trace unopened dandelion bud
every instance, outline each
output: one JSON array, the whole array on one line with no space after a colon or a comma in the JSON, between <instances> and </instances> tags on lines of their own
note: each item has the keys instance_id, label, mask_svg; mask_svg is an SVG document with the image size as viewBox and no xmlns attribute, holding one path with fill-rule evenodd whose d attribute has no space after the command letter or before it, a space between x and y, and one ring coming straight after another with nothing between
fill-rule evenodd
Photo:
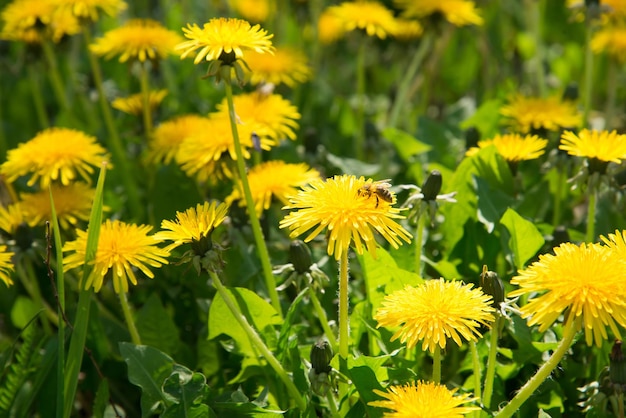
<instances>
[{"instance_id":1,"label":"unopened dandelion bud","mask_svg":"<svg viewBox=\"0 0 626 418\"><path fill-rule=\"evenodd\" d=\"M622 348L622 340L616 340L612 348L609 358L610 359L609 374L611 382L616 386L618 385L623 387L626 383L626 360L623 353Z\"/></svg>"},{"instance_id":2,"label":"unopened dandelion bud","mask_svg":"<svg viewBox=\"0 0 626 418\"><path fill-rule=\"evenodd\" d=\"M569 83L571 84L568 84L563 93L562 98L564 101L575 101L578 99L579 95L579 90L578 85L574 83Z\"/></svg>"},{"instance_id":3,"label":"unopened dandelion bud","mask_svg":"<svg viewBox=\"0 0 626 418\"><path fill-rule=\"evenodd\" d=\"M472 126L465 131L465 139L466 149L469 150L470 148L478 146L478 142L480 139L480 132L477 128Z\"/></svg>"},{"instance_id":4,"label":"unopened dandelion bud","mask_svg":"<svg viewBox=\"0 0 626 418\"><path fill-rule=\"evenodd\" d=\"M441 172L437 170L433 170L427 178L421 187L421 191L424 196L423 201L435 201L437 196L441 190L442 186L442 177Z\"/></svg>"},{"instance_id":5,"label":"unopened dandelion bud","mask_svg":"<svg viewBox=\"0 0 626 418\"><path fill-rule=\"evenodd\" d=\"M293 266L295 270L298 274L303 274L310 271L311 265L313 264L312 259L311 252L307 245L303 241L299 240L295 240L291 242L289 252L289 261Z\"/></svg>"},{"instance_id":6,"label":"unopened dandelion bud","mask_svg":"<svg viewBox=\"0 0 626 418\"><path fill-rule=\"evenodd\" d=\"M329 373L331 369L330 363L334 355L331 347L328 341L321 339L313 345L311 350L310 357L312 367L317 374L324 373Z\"/></svg>"},{"instance_id":7,"label":"unopened dandelion bud","mask_svg":"<svg viewBox=\"0 0 626 418\"><path fill-rule=\"evenodd\" d=\"M493 300L492 305L495 309L498 309L505 298L504 295L504 286L501 280L496 272L486 270L488 266L484 265L482 273L480 277L480 284L484 293L492 296Z\"/></svg>"}]
</instances>

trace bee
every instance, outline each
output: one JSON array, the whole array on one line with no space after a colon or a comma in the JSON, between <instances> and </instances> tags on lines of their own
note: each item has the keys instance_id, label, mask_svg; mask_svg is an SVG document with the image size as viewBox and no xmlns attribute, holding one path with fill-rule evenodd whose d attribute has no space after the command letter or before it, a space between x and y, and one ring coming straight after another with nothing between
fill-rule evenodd
<instances>
[{"instance_id":1,"label":"bee","mask_svg":"<svg viewBox=\"0 0 626 418\"><path fill-rule=\"evenodd\" d=\"M358 195L368 198L368 199L374 196L376 200L376 208L379 206L380 200L384 201L388 203L393 203L393 197L389 189L391 186L391 184L387 182L391 179L386 179L384 180L376 181L372 183L367 183L362 186L358 191Z\"/></svg>"}]
</instances>

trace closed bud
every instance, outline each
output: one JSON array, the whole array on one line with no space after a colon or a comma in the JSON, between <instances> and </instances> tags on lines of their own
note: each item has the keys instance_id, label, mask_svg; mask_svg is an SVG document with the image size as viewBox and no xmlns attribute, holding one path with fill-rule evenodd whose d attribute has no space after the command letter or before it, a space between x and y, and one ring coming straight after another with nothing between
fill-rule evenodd
<instances>
[{"instance_id":1,"label":"closed bud","mask_svg":"<svg viewBox=\"0 0 626 418\"><path fill-rule=\"evenodd\" d=\"M313 345L311 350L310 357L312 367L317 374L324 373L329 373L331 369L330 363L334 355L331 347L328 341L322 339L317 342Z\"/></svg>"},{"instance_id":2,"label":"closed bud","mask_svg":"<svg viewBox=\"0 0 626 418\"><path fill-rule=\"evenodd\" d=\"M612 384L616 386L624 387L626 384L626 363L622 349L622 340L616 340L612 348L611 352L609 356L610 361L609 372L610 379Z\"/></svg>"},{"instance_id":3,"label":"closed bud","mask_svg":"<svg viewBox=\"0 0 626 418\"><path fill-rule=\"evenodd\" d=\"M478 146L478 142L480 139L480 134L479 130L475 127L472 126L465 131L465 145L468 150L473 147L474 147Z\"/></svg>"},{"instance_id":4,"label":"closed bud","mask_svg":"<svg viewBox=\"0 0 626 418\"><path fill-rule=\"evenodd\" d=\"M298 274L303 274L310 271L310 268L313 263L312 260L311 252L307 245L303 241L299 240L295 240L291 242L289 252L289 261L293 266L295 270Z\"/></svg>"},{"instance_id":5,"label":"closed bud","mask_svg":"<svg viewBox=\"0 0 626 418\"><path fill-rule=\"evenodd\" d=\"M480 284L484 293L492 296L493 300L492 307L499 311L501 305L504 301L504 286L502 282L497 273L492 271L488 271L486 265L484 265L482 273L480 277Z\"/></svg>"},{"instance_id":6,"label":"closed bud","mask_svg":"<svg viewBox=\"0 0 626 418\"><path fill-rule=\"evenodd\" d=\"M437 170L433 170L427 178L423 184L421 188L421 192L424 196L423 201L435 201L437 196L441 190L442 186L442 177L441 172Z\"/></svg>"}]
</instances>

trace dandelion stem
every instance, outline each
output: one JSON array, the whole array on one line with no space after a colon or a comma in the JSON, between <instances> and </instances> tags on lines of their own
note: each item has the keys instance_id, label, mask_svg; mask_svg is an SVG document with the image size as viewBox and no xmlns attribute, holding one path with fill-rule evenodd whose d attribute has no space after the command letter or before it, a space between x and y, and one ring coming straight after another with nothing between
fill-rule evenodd
<instances>
[{"instance_id":1,"label":"dandelion stem","mask_svg":"<svg viewBox=\"0 0 626 418\"><path fill-rule=\"evenodd\" d=\"M624 396L623 392L619 392L617 396L618 410L618 418L623 418L625 417L624 404Z\"/></svg>"},{"instance_id":2,"label":"dandelion stem","mask_svg":"<svg viewBox=\"0 0 626 418\"><path fill-rule=\"evenodd\" d=\"M607 78L607 94L605 114L605 129L609 130L614 127L612 123L615 111L616 103L618 81L617 80L618 66L616 60L610 57L608 61Z\"/></svg>"},{"instance_id":3,"label":"dandelion stem","mask_svg":"<svg viewBox=\"0 0 626 418\"><path fill-rule=\"evenodd\" d=\"M151 140L153 124L151 110L150 105L150 101L149 72L146 63L142 63L141 66L140 79L141 89L143 104L143 108L142 110L145 135L147 140Z\"/></svg>"},{"instance_id":4,"label":"dandelion stem","mask_svg":"<svg viewBox=\"0 0 626 418\"><path fill-rule=\"evenodd\" d=\"M538 91L540 97L545 97L546 91L546 87L543 64L544 54L544 50L542 40L543 38L541 32L541 12L542 2L538 0L527 0L528 5L527 6L530 11L528 14L528 23L531 28L535 44L535 72Z\"/></svg>"},{"instance_id":5,"label":"dandelion stem","mask_svg":"<svg viewBox=\"0 0 626 418\"><path fill-rule=\"evenodd\" d=\"M433 368L432 381L438 385L441 381L441 367L442 363L441 348L438 346L436 346L433 355Z\"/></svg>"},{"instance_id":6,"label":"dandelion stem","mask_svg":"<svg viewBox=\"0 0 626 418\"><path fill-rule=\"evenodd\" d=\"M42 96L41 91L38 74L38 69L33 65L27 66L31 91L33 98L34 105L35 109L35 113L39 122L39 126L42 128L48 128L50 125L46 112Z\"/></svg>"},{"instance_id":7,"label":"dandelion stem","mask_svg":"<svg viewBox=\"0 0 626 418\"><path fill-rule=\"evenodd\" d=\"M481 397L481 367L480 360L475 341L470 341L469 345L472 357L473 368L474 386L474 394L479 400ZM479 416L480 411L476 411L476 416Z\"/></svg>"},{"instance_id":8,"label":"dandelion stem","mask_svg":"<svg viewBox=\"0 0 626 418\"><path fill-rule=\"evenodd\" d=\"M49 69L49 74L53 90L61 108L69 114L71 115L71 109L70 109L66 94L65 87L59 72L57 60L49 40L44 39L41 44Z\"/></svg>"},{"instance_id":9,"label":"dandelion stem","mask_svg":"<svg viewBox=\"0 0 626 418\"><path fill-rule=\"evenodd\" d=\"M360 44L357 55L356 70L356 80L357 84L356 89L357 104L356 115L356 123L357 127L356 132L356 137L354 142L355 148L355 157L360 160L362 160L364 156L364 145L366 132L365 127L365 89L366 91L365 72L366 37L363 37Z\"/></svg>"},{"instance_id":10,"label":"dandelion stem","mask_svg":"<svg viewBox=\"0 0 626 418\"><path fill-rule=\"evenodd\" d=\"M597 190L596 183L597 185L596 173L589 175L588 190L587 188L588 198L588 206L586 224L586 230L585 241L589 243L593 242L595 237L595 218L597 195Z\"/></svg>"},{"instance_id":11,"label":"dandelion stem","mask_svg":"<svg viewBox=\"0 0 626 418\"><path fill-rule=\"evenodd\" d=\"M88 47L91 43L91 34L86 26L83 31L84 36L95 85L98 92L98 97L108 134L108 139L107 143L111 149L115 163L118 168L127 193L130 210L134 218L138 220L142 219L143 211L139 196L139 192L136 183L136 176L132 175L122 141L117 131L109 105L107 102L104 90L102 73L97 58Z\"/></svg>"},{"instance_id":12,"label":"dandelion stem","mask_svg":"<svg viewBox=\"0 0 626 418\"><path fill-rule=\"evenodd\" d=\"M577 321L570 314L570 318L564 326L564 331L563 338L549 359L543 364L532 378L524 385L513 399L503 408L494 415L494 417L503 418L508 418L518 411L521 406L537 389L549 376L551 372L555 369L568 350L577 332Z\"/></svg>"},{"instance_id":13,"label":"dandelion stem","mask_svg":"<svg viewBox=\"0 0 626 418\"><path fill-rule=\"evenodd\" d=\"M419 46L412 59L399 85L395 99L391 109L388 122L388 126L393 127L397 127L399 117L401 111L406 105L411 85L427 53L430 51L432 43L432 36L427 32L421 40Z\"/></svg>"},{"instance_id":14,"label":"dandelion stem","mask_svg":"<svg viewBox=\"0 0 626 418\"><path fill-rule=\"evenodd\" d=\"M344 249L341 256L340 265L339 290L339 355L345 359L348 358L349 327L348 304L348 249Z\"/></svg>"},{"instance_id":15,"label":"dandelion stem","mask_svg":"<svg viewBox=\"0 0 626 418\"><path fill-rule=\"evenodd\" d=\"M415 272L421 276L422 270L422 262L421 262L423 243L423 235L425 227L425 218L426 214L422 213L418 218L417 223L417 232L415 242Z\"/></svg>"},{"instance_id":16,"label":"dandelion stem","mask_svg":"<svg viewBox=\"0 0 626 418\"><path fill-rule=\"evenodd\" d=\"M336 402L334 396L334 394L332 390L328 390L330 391L327 391L326 396L329 408L331 413L331 417L335 418L339 417Z\"/></svg>"},{"instance_id":17,"label":"dandelion stem","mask_svg":"<svg viewBox=\"0 0 626 418\"><path fill-rule=\"evenodd\" d=\"M265 344L253 327L250 324L232 297L215 272L209 271L210 276L213 284L236 320L246 333L248 337L254 345L261 353L265 359L285 385L291 397L296 403L298 408L303 412L306 408L306 404L298 390L283 368L280 363Z\"/></svg>"},{"instance_id":18,"label":"dandelion stem","mask_svg":"<svg viewBox=\"0 0 626 418\"><path fill-rule=\"evenodd\" d=\"M500 315L496 313L496 318L492 327L490 338L489 353L488 352L487 367L485 377L484 389L482 397L482 403L485 408L490 409L491 407L491 398L492 398L496 364L498 337L500 326L502 319Z\"/></svg>"},{"instance_id":19,"label":"dandelion stem","mask_svg":"<svg viewBox=\"0 0 626 418\"><path fill-rule=\"evenodd\" d=\"M566 175L566 166L567 162L562 158L557 158L557 164L556 168L557 176L554 195L553 222L554 228L559 227L561 220L561 216L563 196L562 196L564 189L566 192L566 188L563 187L567 180Z\"/></svg>"},{"instance_id":20,"label":"dandelion stem","mask_svg":"<svg viewBox=\"0 0 626 418\"><path fill-rule=\"evenodd\" d=\"M333 350L333 352L336 352L338 347L336 338L328 323L328 320L325 312L322 307L318 298L317 299L316 291L311 285L308 289L310 298L316 313L317 313L318 319L324 331L325 335Z\"/></svg>"},{"instance_id":21,"label":"dandelion stem","mask_svg":"<svg viewBox=\"0 0 626 418\"><path fill-rule=\"evenodd\" d=\"M137 329L135 325L132 313L128 301L126 292L122 288L119 293L120 302L125 320L132 340L133 344L137 345L141 345L141 340Z\"/></svg>"},{"instance_id":22,"label":"dandelion stem","mask_svg":"<svg viewBox=\"0 0 626 418\"><path fill-rule=\"evenodd\" d=\"M585 44L584 76L583 114L583 127L589 126L589 116L591 108L591 103L593 88L593 53L591 49L592 25L590 18L586 17Z\"/></svg>"},{"instance_id":23,"label":"dandelion stem","mask_svg":"<svg viewBox=\"0 0 626 418\"><path fill-rule=\"evenodd\" d=\"M246 171L242 148L236 124L236 118L233 101L233 96L230 73L231 69L229 66L223 66L221 74L223 78L228 106L230 123L235 147L237 168L246 203L247 210L251 225L258 253L262 266L265 282L272 305L280 316L283 316L279 298L276 288L276 282L272 272L268 249L265 241L250 189Z\"/></svg>"}]
</instances>

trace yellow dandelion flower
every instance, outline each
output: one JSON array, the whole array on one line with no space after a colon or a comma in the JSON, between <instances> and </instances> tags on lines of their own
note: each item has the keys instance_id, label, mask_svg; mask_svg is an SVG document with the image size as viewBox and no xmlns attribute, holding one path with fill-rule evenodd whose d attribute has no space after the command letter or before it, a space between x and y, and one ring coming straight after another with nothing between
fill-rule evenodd
<instances>
[{"instance_id":1,"label":"yellow dandelion flower","mask_svg":"<svg viewBox=\"0 0 626 418\"><path fill-rule=\"evenodd\" d=\"M507 124L522 133L527 133L533 130L537 130L544 129L550 131L557 131L563 128L579 127L582 123L582 116L578 111L574 103L564 101L560 98L556 96L546 98L526 97L520 95L516 95L510 99L509 104L504 106L500 109L500 113L504 116L509 118Z\"/></svg>"},{"instance_id":2,"label":"yellow dandelion flower","mask_svg":"<svg viewBox=\"0 0 626 418\"><path fill-rule=\"evenodd\" d=\"M265 162L253 167L248 173L248 180L253 200L254 200L257 214L261 214L265 210L269 209L271 202L273 196L286 205L289 203L287 197L296 193L298 189L312 182L313 180L320 179L320 175L318 171L311 168L305 163L295 164L289 164L279 160ZM238 181L232 193L225 201L231 205L233 201L238 200L241 207L245 207L246 203L240 181Z\"/></svg>"},{"instance_id":3,"label":"yellow dandelion flower","mask_svg":"<svg viewBox=\"0 0 626 418\"><path fill-rule=\"evenodd\" d=\"M325 44L328 44L336 41L343 37L346 31L343 24L342 20L332 12L327 9L321 13L318 22L318 37L320 41Z\"/></svg>"},{"instance_id":4,"label":"yellow dandelion flower","mask_svg":"<svg viewBox=\"0 0 626 418\"><path fill-rule=\"evenodd\" d=\"M384 413L384 418L409 418L426 417L449 418L458 418L473 411L479 410L481 408L462 405L477 400L468 394L454 396L458 389L450 390L443 385L432 382L419 381L411 384L391 386L386 391L374 390L374 392L386 400L382 400L369 402L368 405L389 409L394 412L388 412Z\"/></svg>"},{"instance_id":5,"label":"yellow dandelion flower","mask_svg":"<svg viewBox=\"0 0 626 418\"><path fill-rule=\"evenodd\" d=\"M622 159L626 159L626 135L617 133L616 131L599 131L583 129L577 135L570 131L565 131L562 135L559 149L567 151L570 155L589 158L607 162L614 162L619 164Z\"/></svg>"},{"instance_id":6,"label":"yellow dandelion flower","mask_svg":"<svg viewBox=\"0 0 626 418\"><path fill-rule=\"evenodd\" d=\"M610 26L601 29L594 33L590 46L595 53L601 53L605 52L613 58L623 63L626 59L626 26Z\"/></svg>"},{"instance_id":7,"label":"yellow dandelion flower","mask_svg":"<svg viewBox=\"0 0 626 418\"><path fill-rule=\"evenodd\" d=\"M95 55L104 57L108 59L119 55L119 62L125 62L129 60L137 60L141 62L158 60L167 58L169 54L174 54L176 46L183 40L177 33L167 29L159 22L149 19L131 19L122 26L106 32L103 37L97 39L90 45L90 49Z\"/></svg>"},{"instance_id":8,"label":"yellow dandelion flower","mask_svg":"<svg viewBox=\"0 0 626 418\"><path fill-rule=\"evenodd\" d=\"M175 49L182 50L181 60L199 49L193 63L198 65L202 60L211 61L218 60L222 54L233 54L235 59L244 59L244 51L253 50L259 53L273 53L271 39L274 35L270 35L258 25L253 26L248 22L240 19L221 18L212 19L201 28L195 24L189 24L183 30L185 37L190 39L179 44Z\"/></svg>"},{"instance_id":9,"label":"yellow dandelion flower","mask_svg":"<svg viewBox=\"0 0 626 418\"><path fill-rule=\"evenodd\" d=\"M403 219L399 209L392 207L396 200L393 192L387 190L392 202L381 199L374 193L366 193L376 186L371 179L358 178L350 175L341 175L325 180L314 180L295 195L288 198L291 203L283 208L294 210L280 222L280 227L291 229L290 237L294 238L312 230L304 241L309 242L324 230L328 228L328 241L327 252L338 260L349 248L351 243L354 243L356 252L362 255L364 247L375 256L376 247L375 230L396 249L403 241L410 242L412 235L393 219Z\"/></svg>"},{"instance_id":10,"label":"yellow dandelion flower","mask_svg":"<svg viewBox=\"0 0 626 418\"><path fill-rule=\"evenodd\" d=\"M64 186L70 184L77 176L87 180L94 171L93 166L98 166L107 159L106 150L98 144L96 138L76 130L65 128L49 128L39 133L33 138L14 149L8 151L7 160L0 167L0 172L6 176L8 181L12 182L22 175L33 174L27 184L31 186L39 181L42 189L46 189L50 182L59 180Z\"/></svg>"},{"instance_id":11,"label":"yellow dandelion flower","mask_svg":"<svg viewBox=\"0 0 626 418\"><path fill-rule=\"evenodd\" d=\"M246 55L246 62L250 70L250 83L254 85L262 83L270 83L276 85L283 83L290 87L294 86L298 83L303 83L310 79L312 75L312 71L307 63L307 59L303 53L297 50L286 47L281 47L276 49L273 56L253 51L249 51Z\"/></svg>"},{"instance_id":12,"label":"yellow dandelion flower","mask_svg":"<svg viewBox=\"0 0 626 418\"><path fill-rule=\"evenodd\" d=\"M111 269L114 289L116 293L128 292L128 280L134 285L138 284L134 269L140 270L146 277L155 278L149 267L157 268L168 262L169 251L155 246L159 241L148 234L152 227L147 225L128 224L118 220L107 220L101 227L95 259L92 263L94 267L83 288L87 289L93 286L95 292L99 292L103 284L105 276ZM83 266L85 261L87 238L87 231L77 230L77 240L65 242L62 251L71 253L63 258L64 271Z\"/></svg>"},{"instance_id":13,"label":"yellow dandelion flower","mask_svg":"<svg viewBox=\"0 0 626 418\"><path fill-rule=\"evenodd\" d=\"M185 139L197 133L202 133L205 128L212 125L207 118L197 115L190 114L176 117L175 118L164 122L157 126L149 143L148 157L149 161L156 162L161 162L168 164L174 159L179 150L180 146Z\"/></svg>"},{"instance_id":14,"label":"yellow dandelion flower","mask_svg":"<svg viewBox=\"0 0 626 418\"><path fill-rule=\"evenodd\" d=\"M77 225L79 221L88 221L90 216L95 190L85 183L81 182L74 182L67 186L62 186L55 184L51 185L52 194L54 199L56 213L61 228L67 230ZM49 191L50 190L46 189L41 191L33 193L22 193L20 196L23 215L28 221L30 225L39 225L52 220L52 212Z\"/></svg>"},{"instance_id":15,"label":"yellow dandelion flower","mask_svg":"<svg viewBox=\"0 0 626 418\"><path fill-rule=\"evenodd\" d=\"M28 225L33 226L37 223L33 223L31 218L30 222L27 222L22 205L18 202L7 206L0 206L0 230L4 231L11 236L15 235L16 232L19 227L25 224L30 224Z\"/></svg>"},{"instance_id":16,"label":"yellow dandelion flower","mask_svg":"<svg viewBox=\"0 0 626 418\"><path fill-rule=\"evenodd\" d=\"M262 138L266 138L269 143L273 145L286 138L296 140L296 135L294 130L298 128L297 120L299 120L301 116L295 106L281 96L276 94L271 94L267 95L259 92L253 92L251 93L237 95L233 97L233 103L238 122L247 129L250 130ZM228 119L229 109L225 98L221 103L217 105L217 112L208 116L211 118L219 118Z\"/></svg>"},{"instance_id":17,"label":"yellow dandelion flower","mask_svg":"<svg viewBox=\"0 0 626 418\"><path fill-rule=\"evenodd\" d=\"M191 177L195 176L198 181L217 180L226 177L233 177L227 163L237 159L230 121L227 117L211 117L200 123L203 127L183 140L176 155L175 159L185 173ZM251 157L249 150L253 145L252 137L254 132L251 125L240 124L237 129L242 147L243 156L246 160ZM270 149L270 144L262 140L261 147L266 150Z\"/></svg>"},{"instance_id":18,"label":"yellow dandelion flower","mask_svg":"<svg viewBox=\"0 0 626 418\"><path fill-rule=\"evenodd\" d=\"M513 162L536 159L544 154L548 140L539 138L537 135L530 135L522 136L518 134L507 134L503 135L497 135L492 139L478 141L478 147L474 147L467 151L466 156L474 156L479 149L494 145L500 155L508 161Z\"/></svg>"},{"instance_id":19,"label":"yellow dandelion flower","mask_svg":"<svg viewBox=\"0 0 626 418\"><path fill-rule=\"evenodd\" d=\"M460 281L448 281L440 280L428 280L418 287L408 286L385 297L374 318L378 323L378 327L401 327L392 337L392 341L400 338L401 343L406 343L408 349L413 348L421 340L423 350L434 352L437 346L445 350L447 338L451 338L458 346L462 344L461 337L467 341L475 341L482 335L478 332L481 325L489 325L494 321L493 310L491 303L492 297L483 293L481 289L473 289L473 284L464 284Z\"/></svg>"},{"instance_id":20,"label":"yellow dandelion flower","mask_svg":"<svg viewBox=\"0 0 626 418\"><path fill-rule=\"evenodd\" d=\"M112 107L128 114L137 116L142 114L144 103L144 97L142 93L138 93L127 97L113 100ZM148 100L150 110L153 111L158 107L168 93L166 89L158 90L149 91Z\"/></svg>"},{"instance_id":21,"label":"yellow dandelion flower","mask_svg":"<svg viewBox=\"0 0 626 418\"><path fill-rule=\"evenodd\" d=\"M271 13L273 13L275 5L273 1L267 0L229 0L230 7L239 14L242 18L251 22L263 22L267 20Z\"/></svg>"},{"instance_id":22,"label":"yellow dandelion flower","mask_svg":"<svg viewBox=\"0 0 626 418\"><path fill-rule=\"evenodd\" d=\"M512 279L511 283L520 287L508 295L512 297L529 294L528 303L521 308L522 318L529 318L528 325L540 324L540 332L547 330L566 310L572 321L581 316L587 345L591 345L594 339L598 347L608 338L605 327L608 325L615 335L622 339L617 325L626 326L626 288L623 283L626 276L626 266L623 255L606 246L584 243L579 246L571 243L565 243L553 249L554 254L541 254L539 259Z\"/></svg>"},{"instance_id":23,"label":"yellow dandelion flower","mask_svg":"<svg viewBox=\"0 0 626 418\"><path fill-rule=\"evenodd\" d=\"M4 245L0 245L0 281L4 282L7 287L13 284L13 282L10 276L10 271L14 270L12 261L11 260L14 253L7 251L7 247Z\"/></svg>"},{"instance_id":24,"label":"yellow dandelion flower","mask_svg":"<svg viewBox=\"0 0 626 418\"><path fill-rule=\"evenodd\" d=\"M477 25L483 25L483 20L478 11L474 2L466 0L395 0L394 2L399 8L403 10L403 16L409 18L424 18L433 15L442 15L444 19L456 26Z\"/></svg>"},{"instance_id":25,"label":"yellow dandelion flower","mask_svg":"<svg viewBox=\"0 0 626 418\"><path fill-rule=\"evenodd\" d=\"M5 7L0 14L0 20L3 22L0 34L0 39L20 41L31 43L41 43L44 37L48 37L55 42L59 42L63 36L72 35L79 33L81 29L78 20L71 13L67 13L60 11L56 13L54 5L51 0L14 0Z\"/></svg>"},{"instance_id":26,"label":"yellow dandelion flower","mask_svg":"<svg viewBox=\"0 0 626 418\"><path fill-rule=\"evenodd\" d=\"M394 34L393 34L396 39L408 41L418 38L423 34L423 27L418 21L414 20L398 18L396 20L396 28Z\"/></svg>"},{"instance_id":27,"label":"yellow dandelion flower","mask_svg":"<svg viewBox=\"0 0 626 418\"><path fill-rule=\"evenodd\" d=\"M338 5L329 7L325 13L333 15L342 26L342 32L349 32L357 29L361 29L369 36L376 36L384 40L389 35L393 35L396 30L396 20L393 15L393 13L382 4L375 1L361 0L352 2L344 2Z\"/></svg>"},{"instance_id":28,"label":"yellow dandelion flower","mask_svg":"<svg viewBox=\"0 0 626 418\"><path fill-rule=\"evenodd\" d=\"M208 201L188 209L184 212L176 212L176 221L163 220L161 223L161 231L155 234L155 238L164 241L169 239L174 242L165 248L169 251L183 244L190 243L193 247L197 245L208 237L216 227L223 223L227 215L228 205L224 203L218 205L217 202L208 203Z\"/></svg>"},{"instance_id":29,"label":"yellow dandelion flower","mask_svg":"<svg viewBox=\"0 0 626 418\"><path fill-rule=\"evenodd\" d=\"M97 21L102 13L103 13L109 16L115 16L127 8L127 4L122 0L50 0L61 10L68 10L76 17L83 20Z\"/></svg>"}]
</instances>

